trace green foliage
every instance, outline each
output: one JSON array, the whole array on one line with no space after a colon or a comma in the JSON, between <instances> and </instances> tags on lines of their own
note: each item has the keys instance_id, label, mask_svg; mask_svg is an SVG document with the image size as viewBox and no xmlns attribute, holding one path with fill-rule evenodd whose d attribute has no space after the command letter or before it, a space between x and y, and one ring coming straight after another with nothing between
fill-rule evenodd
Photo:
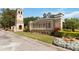
<instances>
[{"instance_id":1,"label":"green foliage","mask_svg":"<svg viewBox=\"0 0 79 59\"><path fill-rule=\"evenodd\" d=\"M2 17L0 22L3 28L4 26L4 30L6 28L11 28L11 26L15 25L15 20L16 14L16 10L12 10L8 8L6 9L2 9Z\"/></svg>"},{"instance_id":2,"label":"green foliage","mask_svg":"<svg viewBox=\"0 0 79 59\"><path fill-rule=\"evenodd\" d=\"M51 35L58 37L63 37L64 36L64 32L52 32Z\"/></svg>"},{"instance_id":3,"label":"green foliage","mask_svg":"<svg viewBox=\"0 0 79 59\"><path fill-rule=\"evenodd\" d=\"M75 29L78 29L79 27L79 19L75 18L71 18L69 19L65 19L64 26L63 25L64 29L71 29L74 33Z\"/></svg>"},{"instance_id":4,"label":"green foliage","mask_svg":"<svg viewBox=\"0 0 79 59\"><path fill-rule=\"evenodd\" d=\"M46 17L53 18L54 18L55 15L51 15L53 14L50 12L46 13L44 13L43 16L43 18L48 18Z\"/></svg>"},{"instance_id":5,"label":"green foliage","mask_svg":"<svg viewBox=\"0 0 79 59\"><path fill-rule=\"evenodd\" d=\"M24 27L24 32L29 32L29 27L27 26Z\"/></svg>"},{"instance_id":6,"label":"green foliage","mask_svg":"<svg viewBox=\"0 0 79 59\"><path fill-rule=\"evenodd\" d=\"M56 34L51 34L58 37L73 37L78 38L79 36L79 32L71 32L61 31L59 32L54 33Z\"/></svg>"},{"instance_id":7,"label":"green foliage","mask_svg":"<svg viewBox=\"0 0 79 59\"><path fill-rule=\"evenodd\" d=\"M64 36L76 37L79 37L79 32L64 32Z\"/></svg>"},{"instance_id":8,"label":"green foliage","mask_svg":"<svg viewBox=\"0 0 79 59\"><path fill-rule=\"evenodd\" d=\"M43 18L46 18L47 16L47 14L45 12L43 15Z\"/></svg>"},{"instance_id":9,"label":"green foliage","mask_svg":"<svg viewBox=\"0 0 79 59\"><path fill-rule=\"evenodd\" d=\"M63 31L72 32L72 30L70 29L63 29Z\"/></svg>"},{"instance_id":10,"label":"green foliage","mask_svg":"<svg viewBox=\"0 0 79 59\"><path fill-rule=\"evenodd\" d=\"M26 26L27 25L28 27L29 21L31 21L38 20L36 19L40 17L26 17L28 18L24 18L24 25Z\"/></svg>"}]
</instances>

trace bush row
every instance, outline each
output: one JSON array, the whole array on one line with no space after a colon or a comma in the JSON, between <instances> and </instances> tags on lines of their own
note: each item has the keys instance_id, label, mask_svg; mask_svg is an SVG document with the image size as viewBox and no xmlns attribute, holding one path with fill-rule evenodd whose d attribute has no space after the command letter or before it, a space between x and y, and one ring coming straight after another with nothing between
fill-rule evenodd
<instances>
[{"instance_id":1,"label":"bush row","mask_svg":"<svg viewBox=\"0 0 79 59\"><path fill-rule=\"evenodd\" d=\"M70 49L74 51L79 51L79 41L75 41L77 40L71 42L67 42L60 38L56 38L54 41L54 44L58 46L62 46L61 47Z\"/></svg>"},{"instance_id":2,"label":"bush row","mask_svg":"<svg viewBox=\"0 0 79 59\"><path fill-rule=\"evenodd\" d=\"M70 37L68 36L72 37L79 38L79 33L77 32L66 32L62 31L64 32L53 32L52 35L58 37Z\"/></svg>"}]
</instances>

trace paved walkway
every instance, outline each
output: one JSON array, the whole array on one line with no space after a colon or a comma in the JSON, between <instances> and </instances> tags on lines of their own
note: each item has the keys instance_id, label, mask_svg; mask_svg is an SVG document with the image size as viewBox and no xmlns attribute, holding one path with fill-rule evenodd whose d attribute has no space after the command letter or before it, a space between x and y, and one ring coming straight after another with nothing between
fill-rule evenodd
<instances>
[{"instance_id":1,"label":"paved walkway","mask_svg":"<svg viewBox=\"0 0 79 59\"><path fill-rule=\"evenodd\" d=\"M22 37L11 32L2 30L0 32L0 51L68 51L68 50L63 48L52 45L46 43L36 40L26 37Z\"/></svg>"}]
</instances>

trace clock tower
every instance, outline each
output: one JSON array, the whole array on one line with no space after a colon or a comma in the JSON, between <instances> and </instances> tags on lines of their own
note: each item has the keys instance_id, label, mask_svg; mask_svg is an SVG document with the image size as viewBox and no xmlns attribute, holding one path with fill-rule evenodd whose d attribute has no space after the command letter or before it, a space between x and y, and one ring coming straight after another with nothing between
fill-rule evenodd
<instances>
[{"instance_id":1,"label":"clock tower","mask_svg":"<svg viewBox=\"0 0 79 59\"><path fill-rule=\"evenodd\" d=\"M17 8L19 9L16 9L16 18L15 25L14 32L21 31L25 30L24 29L23 16L23 10L21 8Z\"/></svg>"}]
</instances>

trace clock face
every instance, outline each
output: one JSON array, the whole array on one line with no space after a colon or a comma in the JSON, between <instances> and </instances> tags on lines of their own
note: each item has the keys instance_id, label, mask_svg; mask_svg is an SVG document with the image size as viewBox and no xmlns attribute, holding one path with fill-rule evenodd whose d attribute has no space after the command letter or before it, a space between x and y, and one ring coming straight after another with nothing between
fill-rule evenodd
<instances>
[{"instance_id":1,"label":"clock face","mask_svg":"<svg viewBox=\"0 0 79 59\"><path fill-rule=\"evenodd\" d=\"M17 19L22 20L23 19L22 15L17 15Z\"/></svg>"}]
</instances>

